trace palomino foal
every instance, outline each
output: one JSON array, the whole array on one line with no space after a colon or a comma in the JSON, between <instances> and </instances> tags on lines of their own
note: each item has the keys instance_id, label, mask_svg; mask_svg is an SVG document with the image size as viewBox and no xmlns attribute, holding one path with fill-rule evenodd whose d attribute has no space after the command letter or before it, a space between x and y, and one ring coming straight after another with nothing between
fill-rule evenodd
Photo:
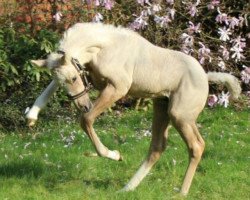
<instances>
[{"instance_id":1,"label":"palomino foal","mask_svg":"<svg viewBox=\"0 0 250 200\"><path fill-rule=\"evenodd\" d=\"M196 125L196 120L205 105L208 94L208 81L223 83L228 87L232 97L237 98L241 90L238 81L231 75L224 73L217 73L213 72L206 74L198 62L192 57L180 52L158 47L152 44L134 32L123 28L115 28L114 26L98 24L87 23L85 24L77 24L66 31L63 38L60 42L59 49L59 53L53 53L45 60L32 61L39 66L47 66L52 70L55 79L45 91L44 96L49 98L56 89L59 82L65 86L69 95L73 96L74 102L79 109L83 111L81 118L81 126L87 134L92 142L99 156L109 158L115 160L121 160L122 158L119 152L110 150L102 144L93 127L95 119L106 109L119 99L126 95L130 95L136 97L149 97L153 98L153 113L152 138L148 154L141 166L129 182L121 191L129 191L135 189L157 161L166 147L169 123L172 122L173 126L177 129L187 146L189 154L189 163L180 192L185 195L188 193L195 172L204 150L205 144L200 134ZM100 92L99 96L92 105L87 94L86 81L83 83L80 77L80 73L88 73L91 82ZM39 111L36 111L34 115L36 118ZM29 112L27 116L31 121L33 117L29 118Z\"/></svg>"}]
</instances>

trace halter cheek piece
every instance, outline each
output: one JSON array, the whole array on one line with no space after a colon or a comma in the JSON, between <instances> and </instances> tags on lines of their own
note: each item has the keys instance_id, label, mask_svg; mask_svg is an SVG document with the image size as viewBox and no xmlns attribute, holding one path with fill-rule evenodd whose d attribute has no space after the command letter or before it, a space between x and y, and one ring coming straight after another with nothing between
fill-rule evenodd
<instances>
[{"instance_id":1,"label":"halter cheek piece","mask_svg":"<svg viewBox=\"0 0 250 200\"><path fill-rule=\"evenodd\" d=\"M73 58L72 57L71 61L74 67L75 67L79 74L82 78L84 83L85 89L81 92L75 95L70 95L68 94L67 96L69 100L74 100L79 98L84 95L88 92L93 88L93 86L88 80L87 76L89 76L89 72L87 71L85 66L81 65L79 61L77 60L79 59ZM59 51L56 53L63 54L64 56L65 52L63 51Z\"/></svg>"}]
</instances>

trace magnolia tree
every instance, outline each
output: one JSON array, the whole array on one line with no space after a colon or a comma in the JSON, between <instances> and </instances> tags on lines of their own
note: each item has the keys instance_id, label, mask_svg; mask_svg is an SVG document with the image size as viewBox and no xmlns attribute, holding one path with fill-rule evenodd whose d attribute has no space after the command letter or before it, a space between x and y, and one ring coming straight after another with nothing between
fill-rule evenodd
<instances>
[{"instance_id":1,"label":"magnolia tree","mask_svg":"<svg viewBox=\"0 0 250 200\"><path fill-rule=\"evenodd\" d=\"M161 46L179 50L187 54L197 58L206 71L218 71L231 73L239 77L242 83L243 89L248 96L250 95L249 86L250 78L249 55L249 48L246 43L250 41L250 33L248 29L249 13L247 10L248 6L244 0L235 1L227 0L222 1L218 0L195 1L185 0L181 1L169 0L158 1L142 0L126 1L126 3L112 0L86 0L81 3L90 6L92 13L92 21L99 23L113 23L125 26L133 30L137 31L152 42ZM208 105L212 107L218 104L228 107L230 93L222 91L220 94L209 94ZM60 11L54 16L58 23L64 16ZM114 13L120 13L115 16Z\"/></svg>"}]
</instances>

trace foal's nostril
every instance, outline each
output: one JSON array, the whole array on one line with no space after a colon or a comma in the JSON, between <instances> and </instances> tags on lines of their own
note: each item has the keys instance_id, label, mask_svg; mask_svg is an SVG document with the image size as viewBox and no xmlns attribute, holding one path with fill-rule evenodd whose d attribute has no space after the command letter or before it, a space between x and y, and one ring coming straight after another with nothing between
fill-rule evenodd
<instances>
[{"instance_id":1,"label":"foal's nostril","mask_svg":"<svg viewBox=\"0 0 250 200\"><path fill-rule=\"evenodd\" d=\"M82 110L84 113L88 112L87 109L88 109L87 106L83 106L82 109Z\"/></svg>"},{"instance_id":2,"label":"foal's nostril","mask_svg":"<svg viewBox=\"0 0 250 200\"><path fill-rule=\"evenodd\" d=\"M89 102L85 103L87 102L80 103L82 102L76 102L77 107L79 111L86 113L90 111L92 108L92 104L90 100Z\"/></svg>"},{"instance_id":3,"label":"foal's nostril","mask_svg":"<svg viewBox=\"0 0 250 200\"><path fill-rule=\"evenodd\" d=\"M83 112L84 112L86 113L90 111L91 107L92 106L83 106Z\"/></svg>"}]
</instances>

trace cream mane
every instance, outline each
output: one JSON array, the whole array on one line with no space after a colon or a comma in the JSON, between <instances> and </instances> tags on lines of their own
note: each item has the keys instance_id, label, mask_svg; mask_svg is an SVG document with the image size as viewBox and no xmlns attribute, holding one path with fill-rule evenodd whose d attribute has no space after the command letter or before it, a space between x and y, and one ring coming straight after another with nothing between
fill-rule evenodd
<instances>
[{"instance_id":1,"label":"cream mane","mask_svg":"<svg viewBox=\"0 0 250 200\"><path fill-rule=\"evenodd\" d=\"M80 52L85 50L86 48L94 46L101 46L110 44L118 39L119 41L122 37L123 40L129 37L133 37L142 38L135 32L129 29L121 27L116 27L112 25L107 25L99 23L77 23L67 30L64 34L62 39L60 40L59 45L59 49L65 52L69 55L73 57L77 57Z\"/></svg>"}]
</instances>

